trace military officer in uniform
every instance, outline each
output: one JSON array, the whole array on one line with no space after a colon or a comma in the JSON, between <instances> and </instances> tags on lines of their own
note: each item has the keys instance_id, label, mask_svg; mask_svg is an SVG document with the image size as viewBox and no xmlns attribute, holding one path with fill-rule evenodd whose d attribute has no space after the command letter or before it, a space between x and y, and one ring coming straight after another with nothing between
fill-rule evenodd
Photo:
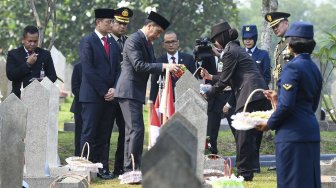
<instances>
[{"instance_id":1,"label":"military officer in uniform","mask_svg":"<svg viewBox=\"0 0 336 188\"><path fill-rule=\"evenodd\" d=\"M122 61L123 49L124 44L127 38L125 34L127 30L127 27L133 14L132 10L126 7L122 7L115 10L114 11L114 18L112 22L112 31L110 35L111 40L113 40L117 43L119 48L117 49L120 55L119 58L119 66ZM113 101L116 109L115 113L115 121L118 128L119 135L118 136L117 148L115 154L114 170L113 173L115 175L119 175L123 174L124 153L125 131L125 123L120 106L117 99ZM109 148L105 151L109 152L110 143L110 139L108 139L108 143L105 145ZM112 122L114 123L114 119Z\"/></svg>"},{"instance_id":2,"label":"military officer in uniform","mask_svg":"<svg viewBox=\"0 0 336 188\"><path fill-rule=\"evenodd\" d=\"M320 137L319 124L315 115L319 103L323 80L320 72L316 64L311 60L311 54L316 44L313 38L314 34L312 24L305 22L294 22L285 34L286 40L288 40L289 50L296 56L284 66L283 71L277 83L278 89L278 94L274 91L268 90L264 92L265 96L276 105L276 109L267 122L257 125L257 130L265 131L270 129L276 131L275 141L276 151L277 187L282 188L294 187L317 188L321 188L320 159ZM309 84L305 83L309 79Z\"/></svg>"},{"instance_id":3,"label":"military officer in uniform","mask_svg":"<svg viewBox=\"0 0 336 188\"><path fill-rule=\"evenodd\" d=\"M265 15L265 20L270 23L269 24L273 31L276 36L281 38L281 39L278 43L275 49L274 56L275 67L273 73L273 82L274 86L275 84L278 80L282 69L283 64L287 63L289 60L293 58L288 52L287 44L288 44L285 40L284 35L286 32L289 26L288 17L290 17L290 13L280 12L270 12Z\"/></svg>"}]
</instances>

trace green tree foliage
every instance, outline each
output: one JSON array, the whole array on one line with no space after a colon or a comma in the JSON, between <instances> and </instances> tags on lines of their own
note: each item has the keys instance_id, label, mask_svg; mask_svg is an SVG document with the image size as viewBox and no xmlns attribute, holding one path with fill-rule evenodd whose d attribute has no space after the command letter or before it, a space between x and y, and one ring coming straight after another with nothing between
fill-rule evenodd
<instances>
[{"instance_id":1,"label":"green tree foliage","mask_svg":"<svg viewBox=\"0 0 336 188\"><path fill-rule=\"evenodd\" d=\"M129 1L128 6L134 10L134 15L128 28L129 34L135 31L141 27L146 17L145 9L149 7L156 7L156 11L168 18L171 22L170 30L174 30L179 36L181 49L191 51L195 43L195 39L209 35L211 25L222 20L227 20L233 25L237 25L238 10L233 0L220 0L216 1L204 0L147 0L140 0L138 1ZM77 58L78 46L81 38L91 32L92 32L95 26L94 21L94 8L116 8L120 1L114 0L97 0L93 1L81 0L58 0L56 7L56 17L57 21L55 46L66 56L67 62L74 62ZM35 19L27 1L17 0L2 0L0 3L0 24L1 22L0 35L1 47L5 52L21 44L22 30L27 25L36 25ZM36 0L35 4L41 20L43 20L45 1ZM51 28L47 27L45 34L44 43L48 43L51 36ZM158 52L161 49L158 40L155 44ZM49 46L43 45L46 49Z\"/></svg>"}]
</instances>

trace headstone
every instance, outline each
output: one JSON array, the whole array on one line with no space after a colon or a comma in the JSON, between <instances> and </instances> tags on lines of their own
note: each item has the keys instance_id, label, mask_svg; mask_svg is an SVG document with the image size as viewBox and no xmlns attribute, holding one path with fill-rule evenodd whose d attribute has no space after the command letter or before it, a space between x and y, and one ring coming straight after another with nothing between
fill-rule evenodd
<instances>
[{"instance_id":1,"label":"headstone","mask_svg":"<svg viewBox=\"0 0 336 188\"><path fill-rule=\"evenodd\" d=\"M182 115L193 125L194 125L197 130L197 137L198 142L197 145L198 149L197 156L197 167L196 172L197 170L197 175L201 181L202 179L203 181L204 160L204 154L206 137L207 125L207 114L202 108L196 101L196 97L192 97L190 100L185 103L182 107L175 111L181 112Z\"/></svg>"},{"instance_id":2,"label":"headstone","mask_svg":"<svg viewBox=\"0 0 336 188\"><path fill-rule=\"evenodd\" d=\"M0 56L0 90L3 97L2 100L3 100L9 95L11 90L8 89L10 89L9 86L11 82L8 79L6 73L6 61L4 57Z\"/></svg>"},{"instance_id":3,"label":"headstone","mask_svg":"<svg viewBox=\"0 0 336 188\"><path fill-rule=\"evenodd\" d=\"M193 165L192 162L192 154L186 150L186 148L182 145L185 143L180 143L180 141L175 137L170 134L161 134L158 138L158 139L155 145L147 152L145 154L142 158L141 168L142 176L145 176L149 170L158 164L169 152L174 151L179 154L179 157L184 161L185 161L186 165L191 169ZM191 140L191 142L195 143L196 145L196 141Z\"/></svg>"},{"instance_id":4,"label":"headstone","mask_svg":"<svg viewBox=\"0 0 336 188\"><path fill-rule=\"evenodd\" d=\"M65 177L54 183L55 187L56 188L85 188L89 187L89 184L85 177L78 175L71 174L73 175L69 175L69 177Z\"/></svg>"},{"instance_id":5,"label":"headstone","mask_svg":"<svg viewBox=\"0 0 336 188\"><path fill-rule=\"evenodd\" d=\"M321 176L321 184L323 188L336 188L336 176Z\"/></svg>"},{"instance_id":6,"label":"headstone","mask_svg":"<svg viewBox=\"0 0 336 188\"><path fill-rule=\"evenodd\" d=\"M65 73L66 65L66 60L63 54L54 46L53 46L50 51L53 61L55 69L56 72L58 77L62 79L64 82L66 75L66 71ZM55 84L59 85L63 85L64 84L59 81L59 80L55 82L57 83Z\"/></svg>"},{"instance_id":7,"label":"headstone","mask_svg":"<svg viewBox=\"0 0 336 188\"><path fill-rule=\"evenodd\" d=\"M336 176L336 158L332 159L334 160L325 161L321 161L320 163L321 169L321 175L330 176Z\"/></svg>"},{"instance_id":8,"label":"headstone","mask_svg":"<svg viewBox=\"0 0 336 188\"><path fill-rule=\"evenodd\" d=\"M196 166L197 144L197 140L198 136L197 130L180 112L176 112L167 122L160 130L160 135L165 134L169 134L177 139L179 142L191 156L192 160L191 159L192 169L195 174L196 172Z\"/></svg>"},{"instance_id":9,"label":"headstone","mask_svg":"<svg viewBox=\"0 0 336 188\"><path fill-rule=\"evenodd\" d=\"M64 131L69 131L74 132L75 130L75 122L64 122Z\"/></svg>"},{"instance_id":10,"label":"headstone","mask_svg":"<svg viewBox=\"0 0 336 188\"><path fill-rule=\"evenodd\" d=\"M28 108L27 125L26 137L25 141L26 147L25 156L26 172L25 176L30 177L42 177L46 176L49 169L47 162L47 153L46 155L47 147L47 131L49 115L49 93L46 88L41 85L36 79L30 84L22 91L21 98L23 102Z\"/></svg>"},{"instance_id":11,"label":"headstone","mask_svg":"<svg viewBox=\"0 0 336 188\"><path fill-rule=\"evenodd\" d=\"M59 166L58 159L58 151L57 153L58 147L58 123L59 103L59 89L54 83L50 81L48 77L45 77L42 81L41 83L48 91L50 95L49 102L49 110L48 108L49 114L48 122L47 135L47 160L50 167L52 167Z\"/></svg>"},{"instance_id":12,"label":"headstone","mask_svg":"<svg viewBox=\"0 0 336 188\"><path fill-rule=\"evenodd\" d=\"M199 91L200 89L200 83L187 69L184 74L180 77L176 83L175 92L175 99L181 98L179 97L190 88L194 89L195 91Z\"/></svg>"},{"instance_id":13,"label":"headstone","mask_svg":"<svg viewBox=\"0 0 336 188\"><path fill-rule=\"evenodd\" d=\"M195 101L201 108L206 114L207 112L207 108L208 104L206 100L198 92L193 89L190 88L185 92L178 98L177 97L174 104L175 106L175 111L178 111L184 104L190 100L195 100Z\"/></svg>"},{"instance_id":14,"label":"headstone","mask_svg":"<svg viewBox=\"0 0 336 188\"><path fill-rule=\"evenodd\" d=\"M0 188L18 187L22 186L23 175L24 157L24 151L25 146L23 141L26 135L27 107L23 104L21 100L14 95L16 94L10 94L0 105L0 146L1 150L0 155Z\"/></svg>"},{"instance_id":15,"label":"headstone","mask_svg":"<svg viewBox=\"0 0 336 188\"><path fill-rule=\"evenodd\" d=\"M171 151L161 159L158 164L157 164L150 169L147 174L143 175L143 179L142 186L146 188L188 188L186 187L195 188L201 188L202 186L200 180L196 177L194 173L180 156L180 154L175 151Z\"/></svg>"}]
</instances>

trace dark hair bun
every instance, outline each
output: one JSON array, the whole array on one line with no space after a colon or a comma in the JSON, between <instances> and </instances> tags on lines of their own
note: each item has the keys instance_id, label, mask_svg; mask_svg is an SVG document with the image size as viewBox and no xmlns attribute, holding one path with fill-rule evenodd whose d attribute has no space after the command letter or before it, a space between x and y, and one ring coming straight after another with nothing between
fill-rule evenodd
<instances>
[{"instance_id":1,"label":"dark hair bun","mask_svg":"<svg viewBox=\"0 0 336 188\"><path fill-rule=\"evenodd\" d=\"M230 41L235 40L238 38L238 32L235 28L231 28L230 30L229 28L229 35Z\"/></svg>"}]
</instances>

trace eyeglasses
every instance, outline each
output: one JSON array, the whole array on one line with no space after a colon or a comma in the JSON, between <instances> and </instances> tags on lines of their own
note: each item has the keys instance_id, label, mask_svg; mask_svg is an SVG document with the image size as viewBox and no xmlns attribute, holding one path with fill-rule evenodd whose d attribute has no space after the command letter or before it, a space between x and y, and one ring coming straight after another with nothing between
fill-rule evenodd
<instances>
[{"instance_id":1,"label":"eyeglasses","mask_svg":"<svg viewBox=\"0 0 336 188\"><path fill-rule=\"evenodd\" d=\"M173 44L175 45L175 43L176 45L178 41L176 40L172 40L174 41L164 41L164 44L168 45Z\"/></svg>"}]
</instances>

